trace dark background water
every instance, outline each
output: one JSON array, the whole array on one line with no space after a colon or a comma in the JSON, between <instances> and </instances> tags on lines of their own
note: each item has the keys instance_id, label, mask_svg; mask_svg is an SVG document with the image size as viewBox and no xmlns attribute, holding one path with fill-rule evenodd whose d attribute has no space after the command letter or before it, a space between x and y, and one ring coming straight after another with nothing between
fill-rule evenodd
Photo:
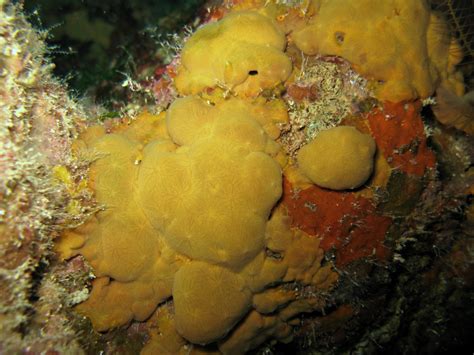
<instances>
[{"instance_id":1,"label":"dark background water","mask_svg":"<svg viewBox=\"0 0 474 355\"><path fill-rule=\"evenodd\" d=\"M169 33L178 32L195 17L198 11L206 1L200 0L24 0L25 11L30 14L30 20L39 28L49 30L48 43L52 46L51 55L56 66L55 74L67 80L70 88L80 95L86 93L100 101L106 102L118 89L124 78L124 72L137 78L137 72L145 65L152 67L153 62L159 64L163 59L163 55L158 50L160 41ZM474 88L473 74L474 70L473 50L474 36L474 0L429 0L433 9L444 14L462 45L466 56L461 67L465 77L468 90ZM119 100L121 92L115 94Z\"/></svg>"},{"instance_id":2,"label":"dark background water","mask_svg":"<svg viewBox=\"0 0 474 355\"><path fill-rule=\"evenodd\" d=\"M178 31L192 20L203 1L198 0L65 0L24 0L25 13L30 14L30 20L39 28L48 30L48 43L51 47L51 55L56 66L55 71L56 75L67 80L69 87L79 95L88 94L100 101L105 101L124 78L124 73L134 75L143 63L160 62L163 58L157 53L158 43L168 33Z\"/></svg>"}]
</instances>

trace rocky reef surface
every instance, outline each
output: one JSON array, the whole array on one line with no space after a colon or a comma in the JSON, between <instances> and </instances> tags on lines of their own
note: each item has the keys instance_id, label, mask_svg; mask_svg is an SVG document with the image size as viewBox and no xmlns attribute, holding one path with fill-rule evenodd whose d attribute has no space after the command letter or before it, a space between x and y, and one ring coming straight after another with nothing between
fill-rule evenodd
<instances>
[{"instance_id":1,"label":"rocky reef surface","mask_svg":"<svg viewBox=\"0 0 474 355\"><path fill-rule=\"evenodd\" d=\"M471 42L452 26L452 4L410 0L386 2L361 0L356 7L350 0L276 1L237 0L208 4L192 28L172 45L178 53L159 64L150 61L153 75L140 78L128 76L122 85L135 92L116 114L72 97L64 83L53 76L44 32L31 27L19 4L0 1L0 113L0 351L7 353L140 353L148 354L213 353L377 353L466 351L473 328L473 140L473 120L469 75L465 70Z\"/></svg>"}]
</instances>

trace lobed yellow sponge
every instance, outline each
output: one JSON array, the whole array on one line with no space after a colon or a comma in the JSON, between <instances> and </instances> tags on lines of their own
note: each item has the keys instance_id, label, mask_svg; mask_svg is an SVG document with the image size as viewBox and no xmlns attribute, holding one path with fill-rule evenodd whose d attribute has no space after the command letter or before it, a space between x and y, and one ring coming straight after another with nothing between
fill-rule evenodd
<instances>
[{"instance_id":1,"label":"lobed yellow sponge","mask_svg":"<svg viewBox=\"0 0 474 355\"><path fill-rule=\"evenodd\" d=\"M314 184L327 188L335 190L353 189L358 187L365 183L372 173L374 164L374 156L376 148L375 141L370 135L359 132L356 128L348 126L339 126L319 133L312 142L301 148L298 154L298 163L300 168L303 172Z\"/></svg>"},{"instance_id":2,"label":"lobed yellow sponge","mask_svg":"<svg viewBox=\"0 0 474 355\"><path fill-rule=\"evenodd\" d=\"M230 14L220 21L205 25L194 33L185 44L181 56L181 64L174 82L178 91L183 95L197 94L208 88L223 87L243 96L256 96L265 89L272 89L287 79L291 73L292 67L291 61L284 52L286 41L285 36L274 23L271 19L254 11L241 11Z\"/></svg>"},{"instance_id":3,"label":"lobed yellow sponge","mask_svg":"<svg viewBox=\"0 0 474 355\"><path fill-rule=\"evenodd\" d=\"M173 141L182 146L172 153L153 152L147 150L137 180L141 205L153 226L161 232L166 243L178 252L192 259L198 259L239 269L254 257L263 248L265 226L271 209L282 194L282 180L280 167L272 157L266 153L266 147L276 143L270 140L259 123L243 110L224 110L219 106L211 106L196 96L176 100L170 108L167 117L168 130Z\"/></svg>"},{"instance_id":4,"label":"lobed yellow sponge","mask_svg":"<svg viewBox=\"0 0 474 355\"><path fill-rule=\"evenodd\" d=\"M429 96L441 81L450 90L461 96L460 78L454 69L461 56L443 20L429 11L426 0L310 0L295 4L257 0L243 0L220 21L204 25L188 39L182 52L174 83L180 95L164 113L155 116L145 113L136 119L106 130L102 127L90 127L75 144L76 154L91 161L88 183L102 209L85 224L63 235L56 248L65 259L81 253L93 268L96 275L90 297L76 308L92 320L95 329L101 331L126 324L131 320L147 320L153 332L142 353L212 353L241 354L269 340L291 341L302 313L324 309L328 290L335 284L339 275L331 269L331 262L322 267L324 252L330 243L316 234L324 228L314 228L313 236L305 233L296 218L299 212L295 207L290 218L284 199L298 200L312 183L334 190L354 189L365 183L372 173L376 148L374 140L353 127L341 126L320 132L313 141L300 149L297 159L298 167L277 142L282 131L289 140L298 140L291 129L304 130L290 94L279 99L279 89L307 73L307 79L316 81L302 54L343 56L371 81L378 99L395 101ZM283 170L292 187L282 201ZM312 211L323 207L308 203L305 207ZM301 70L293 72L290 56ZM289 120L287 112L292 110L296 119ZM383 173L375 179L389 179ZM292 42L288 48L285 32ZM317 215L310 214L311 224ZM322 88L318 95L328 94Z\"/></svg>"},{"instance_id":5,"label":"lobed yellow sponge","mask_svg":"<svg viewBox=\"0 0 474 355\"><path fill-rule=\"evenodd\" d=\"M178 349L187 341L197 344L206 344L224 339L253 308L263 312L312 308L311 303L301 301L295 292L285 292L275 288L278 283L295 282L316 285L328 278L318 276L321 272L329 276L333 271L320 267L322 255L318 239L292 229L284 208L274 208L282 193L282 168L281 149L274 139L278 137L276 126L287 120L286 111L278 102L249 101L233 98L213 102L193 96L175 100L166 114L156 116L144 114L127 125L120 125L107 134L103 128L90 127L75 144L77 155L91 158L89 186L94 190L97 201L105 207L84 225L64 234L56 247L65 259L81 253L92 266L96 275L90 297L76 309L89 317L97 330L101 331L124 324L133 319L146 320L161 303L172 296L174 308L173 320L158 322L173 334L172 339L161 346ZM271 328L276 337L283 326L287 338L290 325L274 314ZM249 344L260 341L258 337L249 339ZM253 329L243 337L253 337ZM170 331L172 325L177 332Z\"/></svg>"},{"instance_id":6,"label":"lobed yellow sponge","mask_svg":"<svg viewBox=\"0 0 474 355\"><path fill-rule=\"evenodd\" d=\"M219 21L203 26L186 42L174 83L182 97L175 100L166 112L156 116L144 114L133 121L112 128L110 134L100 127L89 128L75 144L76 153L92 161L88 183L102 209L85 224L64 234L57 248L65 259L81 253L92 266L96 275L89 299L78 306L78 310L91 319L95 329L102 331L125 324L133 319L154 322L156 329L143 353L169 352L185 353L189 344L211 344L222 353L241 353L271 339L286 342L292 339L299 314L325 308L324 292L334 284L338 277L329 264L322 267L323 253L320 238L291 227L291 220L281 200L284 169L289 182L300 178L306 188L311 183L335 190L353 189L364 184L372 173L376 148L374 139L352 127L342 126L324 131L299 151L297 168L277 143L280 133L289 127L288 109L283 101L262 93L288 83L293 64L286 53L286 37L279 27L285 29L296 46L308 55L337 55L346 58L363 74L371 80L378 98L396 101L430 95L440 81L459 95L459 78L454 67L460 57L443 21L429 11L425 1L316 0L304 11L287 11L283 4L262 11L263 1L249 1L258 9L232 12ZM298 64L300 53L293 44L287 52ZM280 25L271 19L278 12Z\"/></svg>"},{"instance_id":7,"label":"lobed yellow sponge","mask_svg":"<svg viewBox=\"0 0 474 355\"><path fill-rule=\"evenodd\" d=\"M173 251L161 242L156 230L152 227L142 209L136 195L136 177L139 171L139 163L143 155L143 145L137 139L160 139L161 145L159 149L166 151L174 149L174 144L163 138L163 132L159 127L164 120L164 116L153 116L146 113L129 126L127 134L116 133L107 135L103 128L93 127L84 133L76 145L76 155L86 156L96 161L90 167L90 186L94 189L97 201L108 207L104 211L100 211L84 225L74 230L65 232L58 244L57 248L65 259L81 253L92 266L97 277L94 281L92 292L88 300L77 307L79 311L91 318L96 330L105 330L126 323L132 319L144 320L153 312L157 304L171 296L173 277L180 262Z\"/></svg>"},{"instance_id":8,"label":"lobed yellow sponge","mask_svg":"<svg viewBox=\"0 0 474 355\"><path fill-rule=\"evenodd\" d=\"M372 81L377 98L394 102L432 95L441 80L449 82L457 87L461 79L455 72L455 65L462 59L462 54L446 25L439 16L431 12L426 0L393 0L385 1L363 0L358 1L344 0L316 0L316 13L307 26L293 33L292 38L297 47L308 55L338 55L350 61L355 69Z\"/></svg>"}]
</instances>

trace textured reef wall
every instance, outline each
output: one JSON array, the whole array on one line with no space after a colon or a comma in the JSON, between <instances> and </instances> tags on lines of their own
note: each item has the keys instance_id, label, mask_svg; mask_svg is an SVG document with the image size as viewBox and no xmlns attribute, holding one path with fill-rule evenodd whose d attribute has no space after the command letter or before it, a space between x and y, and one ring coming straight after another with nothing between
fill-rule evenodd
<instances>
[{"instance_id":1,"label":"textured reef wall","mask_svg":"<svg viewBox=\"0 0 474 355\"><path fill-rule=\"evenodd\" d=\"M471 109L459 65L464 53L448 23L424 1L346 1L243 1L211 6L178 55L144 85L155 94L156 105L132 117L118 117L97 125L92 114L80 110L51 76L44 60L44 48L15 6L3 5L6 48L19 47L3 54L5 72L2 96L5 113L2 154L5 211L0 233L6 263L2 301L2 350L168 354L191 353L239 354L251 351L309 353L439 351L464 346L472 323L468 312L459 312L472 294L472 167ZM447 119L439 119L450 128L432 120L441 110ZM456 98L436 103L437 96ZM34 78L23 85L23 75ZM14 27L25 30L16 36Z\"/></svg>"},{"instance_id":2,"label":"textured reef wall","mask_svg":"<svg viewBox=\"0 0 474 355\"><path fill-rule=\"evenodd\" d=\"M0 6L0 72L0 250L0 351L7 353L20 349L41 350L49 348L64 349L80 349L62 307L69 302L57 280L57 276L52 271L53 241L66 227L82 220L82 212L76 211L73 216L66 206L70 196L66 188L54 178L58 166L71 166L71 171L78 170L71 156L71 144L83 122L84 112L75 101L70 98L63 84L51 76L52 63L47 59L47 50L44 40L46 34L33 29L22 13L20 7L1 1Z\"/></svg>"}]
</instances>

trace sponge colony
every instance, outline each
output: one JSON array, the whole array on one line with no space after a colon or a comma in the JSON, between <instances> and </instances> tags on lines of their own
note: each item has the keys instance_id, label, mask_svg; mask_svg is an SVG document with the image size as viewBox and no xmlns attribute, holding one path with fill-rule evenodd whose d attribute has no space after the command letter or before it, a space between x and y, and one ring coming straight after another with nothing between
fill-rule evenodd
<instances>
[{"instance_id":1,"label":"sponge colony","mask_svg":"<svg viewBox=\"0 0 474 355\"><path fill-rule=\"evenodd\" d=\"M243 96L255 96L265 89L271 89L286 80L292 71L292 62L284 53L286 42L285 36L271 19L256 12L242 11L227 15L223 20L203 26L187 41L182 51L181 64L174 82L180 94L197 94L207 88L214 88L218 86L224 86Z\"/></svg>"},{"instance_id":2,"label":"sponge colony","mask_svg":"<svg viewBox=\"0 0 474 355\"><path fill-rule=\"evenodd\" d=\"M347 126L340 126L319 133L317 137L299 151L298 158L298 163L301 170L314 184L327 188L335 190L353 189L362 185L370 176L373 170L376 146L373 138L367 134L363 134L353 127Z\"/></svg>"},{"instance_id":3,"label":"sponge colony","mask_svg":"<svg viewBox=\"0 0 474 355\"><path fill-rule=\"evenodd\" d=\"M426 97L432 94L441 79L451 86L459 85L460 77L455 72L455 65L462 59L462 52L442 19L430 11L428 2L416 0L375 1L369 0L352 1L348 0L320 0L318 14L310 20L309 25L293 33L292 38L297 47L308 55L338 55L350 61L357 71L373 81L375 95L378 99L396 102L419 97Z\"/></svg>"}]
</instances>

